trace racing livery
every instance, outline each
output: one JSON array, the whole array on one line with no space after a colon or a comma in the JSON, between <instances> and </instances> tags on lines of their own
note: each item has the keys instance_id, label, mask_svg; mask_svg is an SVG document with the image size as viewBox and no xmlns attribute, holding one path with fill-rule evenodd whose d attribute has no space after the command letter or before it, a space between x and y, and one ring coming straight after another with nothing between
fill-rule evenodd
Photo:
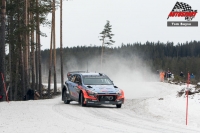
<instances>
[{"instance_id":1,"label":"racing livery","mask_svg":"<svg viewBox=\"0 0 200 133\"><path fill-rule=\"evenodd\" d=\"M96 105L105 104L116 105L117 108L121 108L121 107L124 102L124 91L115 86L108 76L104 74L100 73L93 73L81 71L76 71L74 72L69 72L67 75L68 79L64 84L62 88L62 102L63 100L65 104L70 104L71 101L76 101L83 106L90 105Z\"/></svg>"}]
</instances>

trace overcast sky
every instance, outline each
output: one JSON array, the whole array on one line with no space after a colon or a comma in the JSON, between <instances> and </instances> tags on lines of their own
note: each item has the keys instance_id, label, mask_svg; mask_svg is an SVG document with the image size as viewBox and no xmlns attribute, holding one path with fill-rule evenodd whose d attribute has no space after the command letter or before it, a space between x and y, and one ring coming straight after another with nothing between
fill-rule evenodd
<instances>
[{"instance_id":1,"label":"overcast sky","mask_svg":"<svg viewBox=\"0 0 200 133\"><path fill-rule=\"evenodd\" d=\"M116 35L114 35L113 40L117 42L112 46L121 46L122 43L126 44L129 43L139 42L144 43L147 41L156 42L158 41L163 42L172 41L176 44L179 42L184 42L194 40L200 41L200 27L167 27L167 21L185 21L185 18L170 18L167 20L168 15L171 11L177 1L175 0L67 0L69 1L63 0L63 47L84 46L88 46L92 45L101 46L102 43L99 40L99 33L102 31L107 20L109 20L112 27L112 33ZM48 37L41 37L42 50L50 48L50 28L41 28L42 32L46 33ZM56 14L56 47L59 48L60 46L60 33L59 29L60 21L59 9L57 9ZM183 2L189 4L192 8L192 9L200 11L200 0L182 0L178 2ZM196 16L192 21L198 21L200 24L200 15L198 12Z\"/></svg>"}]
</instances>

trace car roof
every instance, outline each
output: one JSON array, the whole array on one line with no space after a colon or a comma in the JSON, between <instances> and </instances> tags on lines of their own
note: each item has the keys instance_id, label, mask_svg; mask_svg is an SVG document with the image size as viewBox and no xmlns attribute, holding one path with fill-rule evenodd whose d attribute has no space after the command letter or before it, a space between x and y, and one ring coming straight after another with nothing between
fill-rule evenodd
<instances>
[{"instance_id":1,"label":"car roof","mask_svg":"<svg viewBox=\"0 0 200 133\"><path fill-rule=\"evenodd\" d=\"M78 74L84 76L106 76L106 75L102 73L92 72L76 71L74 72L68 72L73 75L76 74Z\"/></svg>"},{"instance_id":2,"label":"car roof","mask_svg":"<svg viewBox=\"0 0 200 133\"><path fill-rule=\"evenodd\" d=\"M79 71L71 71L73 72L68 72L67 76L68 78L68 79L73 75L78 74L84 76L88 76L86 77L91 76L106 76L107 77L105 74L101 73L93 72Z\"/></svg>"},{"instance_id":3,"label":"car roof","mask_svg":"<svg viewBox=\"0 0 200 133\"><path fill-rule=\"evenodd\" d=\"M90 72L86 73L79 73L84 76L90 76L88 75L96 76L94 75L98 76L101 75L99 73Z\"/></svg>"}]
</instances>

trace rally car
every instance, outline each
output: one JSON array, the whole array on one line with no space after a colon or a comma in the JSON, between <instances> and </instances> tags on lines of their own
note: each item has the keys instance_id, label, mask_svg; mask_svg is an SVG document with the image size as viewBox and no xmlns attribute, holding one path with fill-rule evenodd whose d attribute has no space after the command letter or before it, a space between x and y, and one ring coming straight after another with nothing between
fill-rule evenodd
<instances>
[{"instance_id":1,"label":"rally car","mask_svg":"<svg viewBox=\"0 0 200 133\"><path fill-rule=\"evenodd\" d=\"M109 77L102 73L94 73L81 71L77 71L75 72L69 72L67 75L68 79L64 84L62 88L62 102L63 100L65 104L70 104L71 101L75 101L79 102L79 104L83 106L92 105L98 105L105 104L116 105L117 108L121 108L121 107L124 102L124 91L113 84L113 82Z\"/></svg>"}]
</instances>

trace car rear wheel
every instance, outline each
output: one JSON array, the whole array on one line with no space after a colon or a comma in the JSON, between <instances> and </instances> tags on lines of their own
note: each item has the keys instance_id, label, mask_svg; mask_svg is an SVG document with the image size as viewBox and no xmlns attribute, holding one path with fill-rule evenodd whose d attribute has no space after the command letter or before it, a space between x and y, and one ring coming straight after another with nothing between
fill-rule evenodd
<instances>
[{"instance_id":1,"label":"car rear wheel","mask_svg":"<svg viewBox=\"0 0 200 133\"><path fill-rule=\"evenodd\" d=\"M66 89L63 93L63 97L65 105L66 104L70 104L70 99L69 101L67 96Z\"/></svg>"},{"instance_id":2,"label":"car rear wheel","mask_svg":"<svg viewBox=\"0 0 200 133\"><path fill-rule=\"evenodd\" d=\"M117 108L121 108L122 104L117 104L116 106Z\"/></svg>"},{"instance_id":3,"label":"car rear wheel","mask_svg":"<svg viewBox=\"0 0 200 133\"><path fill-rule=\"evenodd\" d=\"M80 100L81 105L84 107L87 105L85 104L84 103L85 99L83 93L81 93Z\"/></svg>"}]
</instances>

